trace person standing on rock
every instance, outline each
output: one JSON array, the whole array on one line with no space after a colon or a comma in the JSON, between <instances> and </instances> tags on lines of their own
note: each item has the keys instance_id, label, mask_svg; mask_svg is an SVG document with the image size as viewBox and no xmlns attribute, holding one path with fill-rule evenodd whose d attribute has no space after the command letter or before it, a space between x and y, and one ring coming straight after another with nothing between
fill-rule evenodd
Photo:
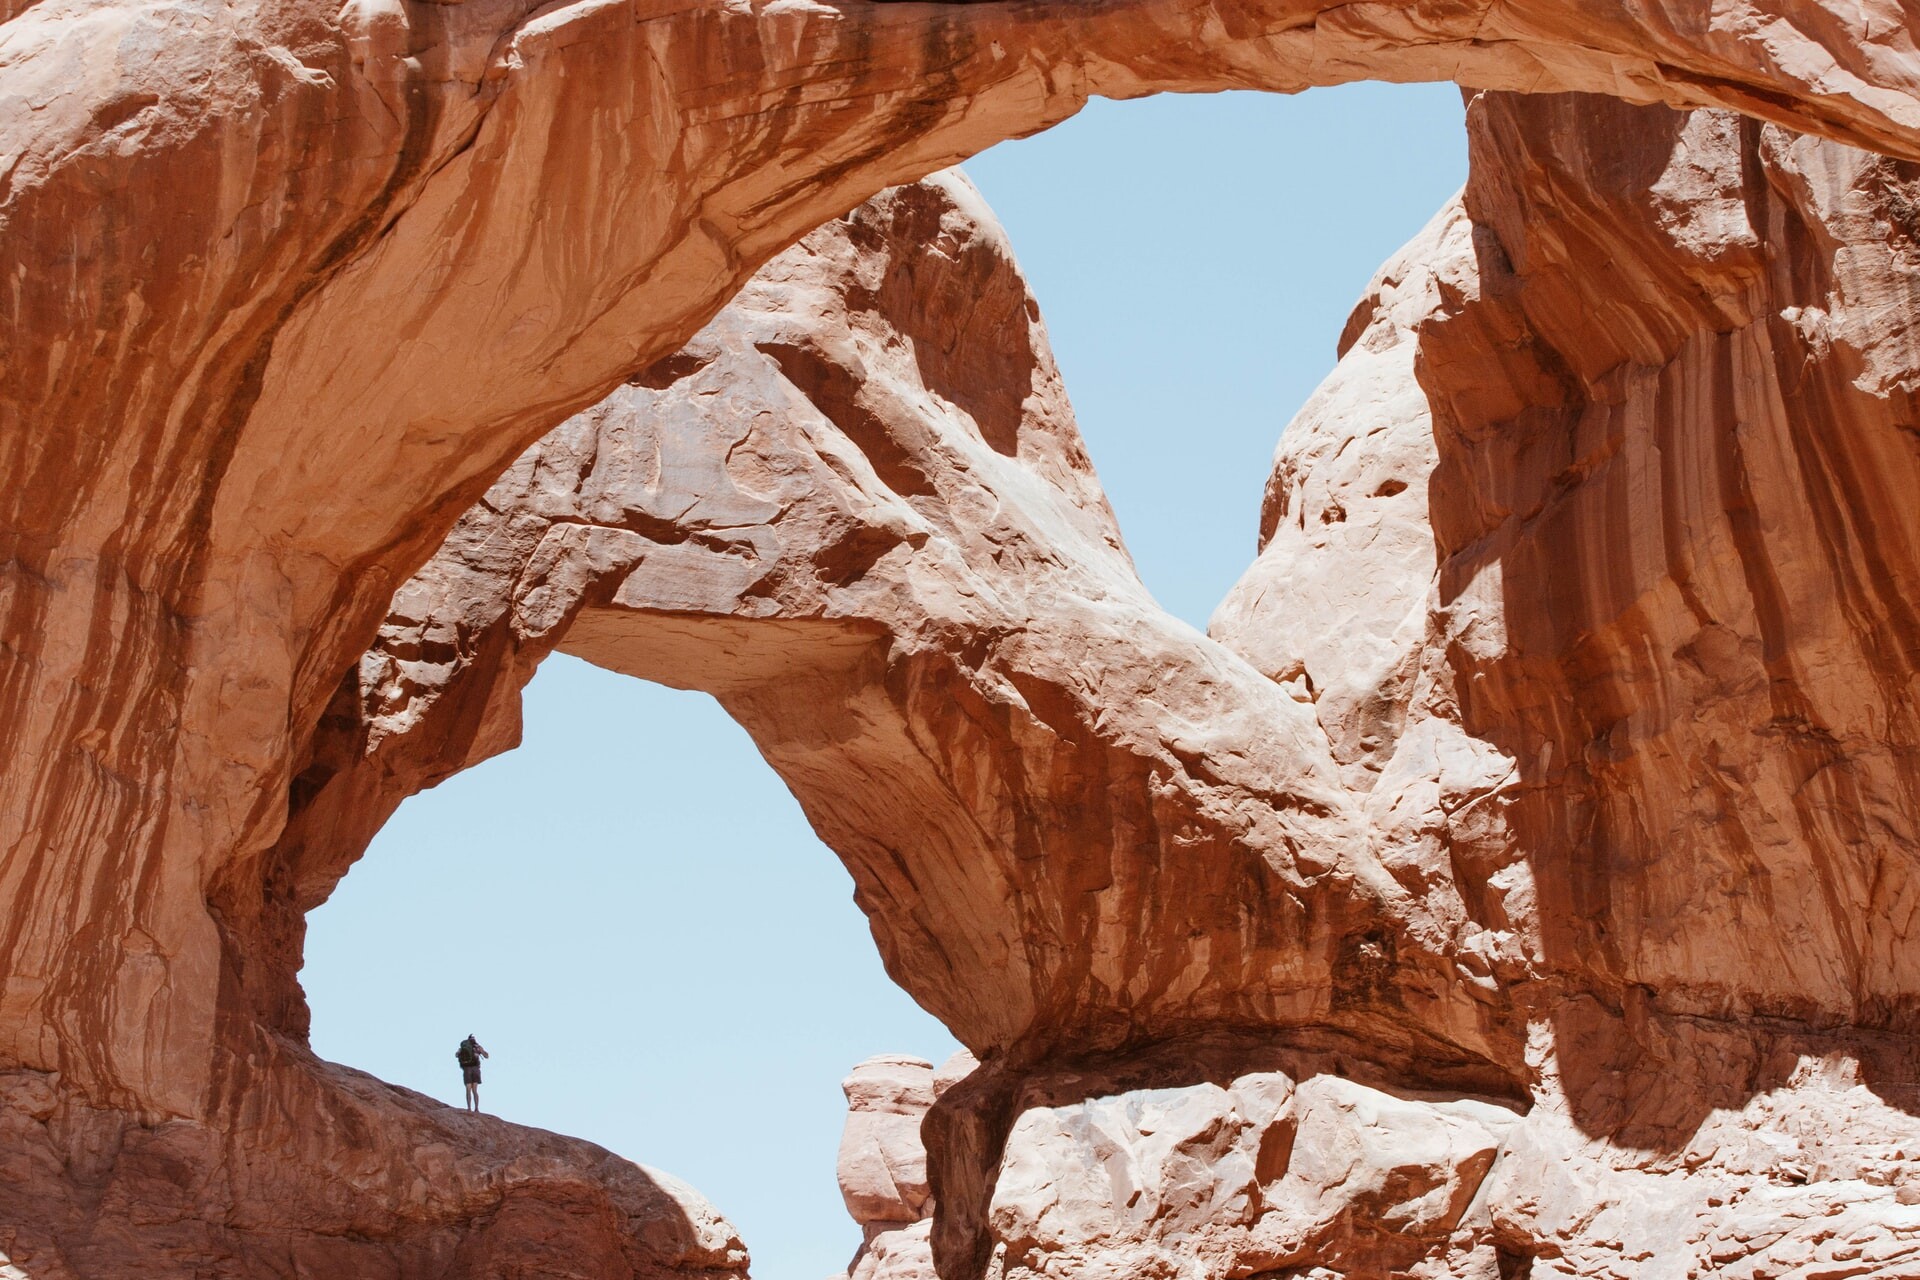
<instances>
[{"instance_id":1,"label":"person standing on rock","mask_svg":"<svg viewBox=\"0 0 1920 1280\"><path fill-rule=\"evenodd\" d=\"M481 1082L480 1060L490 1056L471 1033L457 1048L456 1057L462 1071L465 1088L467 1110L474 1112L479 1112L478 1089Z\"/></svg>"}]
</instances>

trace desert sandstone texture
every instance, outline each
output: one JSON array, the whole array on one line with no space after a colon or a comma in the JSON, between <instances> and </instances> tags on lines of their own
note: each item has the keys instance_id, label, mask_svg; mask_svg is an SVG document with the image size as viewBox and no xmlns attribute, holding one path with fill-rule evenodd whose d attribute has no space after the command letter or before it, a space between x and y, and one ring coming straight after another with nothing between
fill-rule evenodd
<instances>
[{"instance_id":1,"label":"desert sandstone texture","mask_svg":"<svg viewBox=\"0 0 1920 1280\"><path fill-rule=\"evenodd\" d=\"M9 1L0 16L0 1277L744 1276L747 1248L695 1191L584 1143L468 1116L312 1057L297 980L304 924L401 799L515 742L519 688L551 651L716 696L750 732L850 871L889 972L970 1048L971 1062L869 1062L851 1076L841 1185L864 1240L854 1280L1025 1278L1911 1277L1920 1274L1920 860L1920 421L1920 10L1877 0L980 3L270 3ZM1281 440L1249 571L1202 635L1158 609L1131 569L1009 245L952 161L1107 96L1243 87L1288 91L1363 77L1456 80L1471 91L1469 184L1374 280L1339 340L1340 364Z\"/></svg>"}]
</instances>

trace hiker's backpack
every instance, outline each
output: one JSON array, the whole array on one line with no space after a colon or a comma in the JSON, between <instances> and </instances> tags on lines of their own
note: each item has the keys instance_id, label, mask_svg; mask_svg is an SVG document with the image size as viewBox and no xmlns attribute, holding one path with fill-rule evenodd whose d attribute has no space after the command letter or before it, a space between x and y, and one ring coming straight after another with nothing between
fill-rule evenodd
<instances>
[{"instance_id":1,"label":"hiker's backpack","mask_svg":"<svg viewBox=\"0 0 1920 1280\"><path fill-rule=\"evenodd\" d=\"M476 1067L479 1062L478 1055L470 1039L461 1042L456 1052L456 1058L462 1069Z\"/></svg>"}]
</instances>

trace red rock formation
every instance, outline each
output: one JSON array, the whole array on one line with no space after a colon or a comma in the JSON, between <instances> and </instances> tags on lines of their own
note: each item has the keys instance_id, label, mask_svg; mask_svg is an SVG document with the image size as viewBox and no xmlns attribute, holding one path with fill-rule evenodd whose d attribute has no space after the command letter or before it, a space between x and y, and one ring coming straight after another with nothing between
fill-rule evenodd
<instances>
[{"instance_id":1,"label":"red rock formation","mask_svg":"<svg viewBox=\"0 0 1920 1280\"><path fill-rule=\"evenodd\" d=\"M299 924L402 794L509 740L513 683L555 642L622 670L712 688L751 729L852 868L892 971L992 1060L930 1122L950 1264L982 1267L998 1147L1043 1079L1101 1051L1182 1084L1259 1072L1275 1037L1389 1079L1531 1094L1544 1146L1638 1178L1728 1115L1739 1131L1910 1079L1911 639L1910 176L1898 163L1730 119L1563 100L1483 103L1467 208L1353 326L1396 401L1392 477L1308 439L1270 504L1268 556L1209 644L1158 613L1132 578L1003 254L931 196L898 196L839 229L829 266L873 295L778 271L678 363L662 364L773 252L877 188L1069 114L1088 94L1311 85L1372 74L1721 106L1920 158L1913 25L1903 6L1313 3L643 8L371 0L226 8L14 0L0 36L0 471L0 1060L26 1263L95 1271L144 1248L157 1266L446 1271L545 1265L560 1203L596 1204L578 1256L598 1270L738 1268L730 1233L586 1148L523 1135L494 1149L300 1049ZM1613 1246L1575 1195L1502 1218L1507 1255L1591 1261ZM1667 1242L1773 1267L1697 1178ZM1328 660L1341 635L1298 621L1310 600L1352 597L1336 578L1388 587L1365 603L1364 669ZM572 412L606 401L543 445L573 473L525 460L503 481L518 501L446 533L515 455ZM611 458L673 460L644 481L595 471L602 439L673 424L660 445ZM979 301L1009 338L984 372L954 337ZM884 221L955 236L948 251L891 262ZM366 1138L389 1127L453 1149L451 1173ZM1863 1191L1841 1208L1891 1239L1887 1196ZM365 703L348 672L392 606ZM1894 1152L1905 1113L1861 1107ZM430 693L468 669L473 685L433 714Z\"/></svg>"},{"instance_id":2,"label":"red rock formation","mask_svg":"<svg viewBox=\"0 0 1920 1280\"><path fill-rule=\"evenodd\" d=\"M1301 955L1306 911L1371 913L1344 879L1260 923L1210 919L1221 896L1267 893L1262 876L1290 876L1293 853L1354 843L1309 712L1256 672L1157 608L1135 576L1079 441L1033 305L1003 239L963 180L948 178L886 194L774 262L702 336L524 454L408 587L343 702L351 742L324 750L317 790L296 811L271 873L319 900L359 847L336 838L351 823L367 835L383 814L364 799L370 785L388 805L448 764L447 736L459 731L480 750L504 745L496 670L521 680L553 646L632 675L710 690L744 724L848 863L889 965L967 1041L1035 1056L1069 1044L1093 1049L1230 1010L1247 1020L1304 1019L1326 1003L1326 958ZM1097 997L1170 962L1142 951L1159 916L1216 935L1217 961L1154 977L1124 1015ZM1178 883L1155 887L1159 862L1125 857L1144 841L1185 870Z\"/></svg>"},{"instance_id":3,"label":"red rock formation","mask_svg":"<svg viewBox=\"0 0 1920 1280\"><path fill-rule=\"evenodd\" d=\"M926 1060L899 1056L876 1057L859 1064L843 1084L848 1103L848 1115L839 1152L837 1177L850 1215L861 1229L862 1243L844 1276L854 1280L932 1280L935 1274L929 1237L934 1206L927 1174L927 1155L920 1133L926 1113L944 1091L978 1067L972 1056L962 1049L937 1071Z\"/></svg>"},{"instance_id":4,"label":"red rock formation","mask_svg":"<svg viewBox=\"0 0 1920 1280\"><path fill-rule=\"evenodd\" d=\"M1329 1074L1297 1082L1281 1072L1264 1072L1216 1085L1137 1090L1072 1105L1029 1109L1013 1127L989 1216L996 1249L989 1274L1011 1278L1105 1275L1226 1276L1320 1267L1322 1274L1352 1276L1498 1274L1489 1213L1479 1192L1502 1138L1519 1120L1511 1110L1472 1099L1425 1100L1398 1096Z\"/></svg>"},{"instance_id":5,"label":"red rock formation","mask_svg":"<svg viewBox=\"0 0 1920 1280\"><path fill-rule=\"evenodd\" d=\"M1033 1063L1225 1028L1219 1060L1238 1062L1284 1026L1421 1079L1516 1090L1521 1028L1463 990L1452 961L1423 939L1425 912L1373 860L1307 705L1156 607L1133 575L1075 432L1033 306L1003 241L963 183L942 180L883 196L776 261L691 345L523 455L396 602L383 636L343 694L268 877L295 889L283 914L247 926L286 939L271 955L296 957L300 909L319 901L394 803L450 765L510 742L514 689L553 646L642 677L709 689L748 728L850 868L890 969L998 1066L973 1083L996 1100L956 1110L989 1147L1004 1137L1006 1092ZM261 1016L302 1029L290 967L258 964L246 976ZM947 1194L979 1210L992 1190L987 1164L957 1157Z\"/></svg>"},{"instance_id":6,"label":"red rock formation","mask_svg":"<svg viewBox=\"0 0 1920 1280\"><path fill-rule=\"evenodd\" d=\"M1611 202L1584 227L1654 251L1636 279L1701 332L1743 312L1693 303L1694 278L1663 269L1689 245L1716 268L1773 186L1744 187L1771 156L1800 174L1887 165L1832 145L1774 136L1724 116L1626 112L1597 100L1487 100L1475 106L1476 183L1385 274L1355 317L1342 367L1288 435L1268 504L1266 551L1215 626L1272 677L1273 698L1204 640L1169 624L1139 595L1098 498L1010 258L952 183L890 195L781 260L691 347L528 453L407 591L362 671L373 760L416 749L445 762L444 723L497 748L512 705L498 700L554 642L615 668L714 689L753 731L852 868L893 971L991 1056L931 1128L950 1200L950 1262L1072 1274L1166 1257L1209 1274L1335 1258L1354 1276L1423 1260L1450 1273L1558 1257L1576 1274L1603 1274L1610 1249L1775 1268L1785 1258L1870 1247L1888 1268L1904 1267L1912 1121L1865 1088L1903 1067L1904 1029L1837 1008L1823 1019L1679 1007L1612 985L1588 943L1559 958L1547 940L1580 918L1540 889L1586 855L1577 841L1516 822L1533 791L1499 735L1466 711L1529 607L1504 570L1448 586L1444 447L1463 438L1500 457L1474 407L1520 405L1522 456L1549 423L1540 338L1516 339L1600 298L1557 295L1585 260L1630 261L1562 234L1549 208L1504 209L1537 188ZM1316 1092L1443 1083L1516 1088L1534 1107L1492 1168L1472 1143L1402 1179L1386 1150L1358 1185L1488 1188L1472 1221L1448 1211L1389 1249L1382 1242L1427 1190L1344 1199L1318 1171L1344 1143L1330 1130L1195 1245L1178 1211L1144 1212L1123 1232L1092 1208L1034 1234L1077 1148L1020 1136L1033 1111L1173 1085L1204 1099L1275 1070ZM1358 925L1269 934L1270 963L1306 966L1308 1002L1253 1004L1229 934L1190 950L1161 941L1183 885L1137 886L1130 875L1188 863L1178 841L1130 869L1131 828L1086 820L1090 792L1108 812L1138 785L1180 842L1209 822L1234 833L1208 860L1252 850L1298 901ZM942 796L977 816L1037 793L997 823L1018 850L1024 810L1075 818L1041 863L981 885L996 845L956 846ZM987 940L1047 937L1034 922L1070 920L1082 894L1124 930L1078 933L1083 975L978 951ZM1288 821L1311 824L1308 841L1244 824L1273 752L1296 777L1335 777ZM942 384L956 297L1000 316L968 377ZM1863 209L1841 230L1805 203L1799 214L1870 254L1891 226ZM948 399L963 388L1027 386L1018 414ZM1854 294L1877 301L1898 285L1901 257L1880 252ZM1152 764L1089 776L1070 762L1096 744ZM1625 334L1652 330L1661 313L1609 288ZM1747 307L1843 314L1833 301L1785 292ZM1204 930L1223 890L1205 882L1178 931ZM1499 218L1545 244L1515 273ZM1885 394L1871 389L1856 421L1868 434L1891 431ZM1091 848L1108 847L1106 883L1064 881ZM910 1273L920 1255L905 1235L867 1260ZM1199 673L1205 711L1183 710L1180 668ZM364 801L321 790L307 813ZM1065 1058L1103 1048L1124 1054L1076 1069ZM1821 1116L1851 1118L1843 1136L1820 1133ZM1131 671L1145 675L1130 698L1110 692ZM1306 707L1325 738L1290 729ZM974 729L951 747L956 705ZM1646 376L1616 355L1607 377ZM1535 468L1563 496L1569 473ZM1097 1018L1124 1009L1118 1038ZM1808 1193L1807 1178L1851 1184Z\"/></svg>"},{"instance_id":7,"label":"red rock formation","mask_svg":"<svg viewBox=\"0 0 1920 1280\"><path fill-rule=\"evenodd\" d=\"M1474 1274L1498 1267L1489 1202L1481 1193L1501 1138L1519 1123L1515 1111L1477 1099L1401 1097L1325 1072L1298 1081L1272 1070L1213 1085L1131 1089L1082 1101L1024 1107L1006 1142L987 1218L993 1249L986 1272L997 1279L1049 1276L1215 1276L1264 1274L1315 1263L1337 1274ZM863 1228L863 1244L850 1269L851 1280L933 1280L924 1184L912 1184L912 1170L926 1168L918 1124L939 1096L977 1066L963 1053L936 1073L923 1059L877 1058L860 1065L846 1083L849 1113L838 1173L850 1213ZM1052 1083L1064 1095L1082 1099L1115 1082L1092 1075Z\"/></svg>"},{"instance_id":8,"label":"red rock formation","mask_svg":"<svg viewBox=\"0 0 1920 1280\"><path fill-rule=\"evenodd\" d=\"M931 1208L925 1151L920 1141L921 1122L935 1100L935 1072L930 1061L902 1056L880 1056L860 1063L842 1084L849 1108L837 1164L838 1182L849 1213L869 1238L880 1231L906 1226L930 1217Z\"/></svg>"},{"instance_id":9,"label":"red rock formation","mask_svg":"<svg viewBox=\"0 0 1920 1280\"><path fill-rule=\"evenodd\" d=\"M1908 333L1920 247L1909 211L1920 175L1909 166L1710 111L1686 115L1577 96L1542 100L1486 95L1469 112L1474 171L1464 198L1383 274L1349 326L1342 366L1285 437L1265 507L1263 557L1215 618L1213 634L1312 695L1347 776L1380 833L1384 858L1455 930L1454 951L1526 1011L1534 1107L1489 1184L1504 1249L1556 1274L1603 1274L1623 1256L1741 1275L1808 1275L1851 1255L1860 1274L1903 1275L1915 1268L1915 1055L1912 962L1903 951L1915 758L1903 582L1915 571L1913 388L1920 355Z\"/></svg>"},{"instance_id":10,"label":"red rock formation","mask_svg":"<svg viewBox=\"0 0 1920 1280\"><path fill-rule=\"evenodd\" d=\"M11 0L0 57L5 379L0 385L8 644L1 673L0 887L20 924L5 933L0 1060L62 1076L101 1104L197 1117L216 1091L220 1045L236 1040L221 982L262 944L224 930L206 901L214 880L257 880L339 677L370 639L391 595L521 448L690 336L771 253L877 189L1069 115L1088 95L1251 87L1291 90L1368 75L1614 92L1637 100L1726 105L1920 156L1911 35L1900 5L1767 0L1717 7L1521 2L1325 6L1316 0L936 7L788 3L656 10L629 4L281 0L236 8Z\"/></svg>"},{"instance_id":11,"label":"red rock formation","mask_svg":"<svg viewBox=\"0 0 1920 1280\"><path fill-rule=\"evenodd\" d=\"M0 1202L5 1205L0 1247L31 1280L77 1280L130 1275L178 1277L345 1276L409 1277L531 1275L598 1280L606 1276L734 1280L746 1275L747 1253L731 1226L693 1190L666 1174L636 1166L588 1143L465 1113L343 1067L318 1062L300 1045L260 1036L228 1071L231 1090L204 1119L177 1119L89 1105L57 1075L19 1070L0 1072Z\"/></svg>"}]
</instances>

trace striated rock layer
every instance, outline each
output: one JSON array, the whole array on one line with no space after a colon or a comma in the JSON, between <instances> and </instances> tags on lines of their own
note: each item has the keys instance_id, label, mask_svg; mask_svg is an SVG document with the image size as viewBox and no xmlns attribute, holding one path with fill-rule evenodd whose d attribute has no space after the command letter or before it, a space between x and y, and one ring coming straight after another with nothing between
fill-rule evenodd
<instances>
[{"instance_id":1,"label":"striated rock layer","mask_svg":"<svg viewBox=\"0 0 1920 1280\"><path fill-rule=\"evenodd\" d=\"M1888 1277L1919 1266L1913 1043L1897 949L1838 989L1819 980L1899 922L1900 847L1801 779L1782 786L1778 719L1737 698L1783 696L1768 680L1700 680L1702 655L1769 652L1733 535L1761 491L1795 508L1805 491L1730 475L1725 452L1764 426L1861 449L1891 494L1911 464L1901 341L1912 250L1903 166L1724 115L1488 95L1472 106L1473 183L1379 278L1350 324L1341 366L1287 435L1268 496L1263 555L1203 638L1165 617L1139 589L1085 463L1025 287L967 187L950 178L887 194L779 259L696 341L524 455L396 602L380 640L342 691L324 771L276 856L315 902L389 805L451 761L510 741L514 688L555 644L631 674L712 690L752 732L850 868L893 973L980 1051L986 1066L945 1092L926 1125L944 1273L1233 1275L1317 1266L1345 1275L1808 1273L1851 1258ZM1839 600L1834 555L1868 555L1891 573L1912 525L1896 501L1858 493L1847 522L1765 521L1769 564L1819 566L1800 607ZM1817 648L1810 687L1853 687L1865 773L1885 759L1885 822L1903 808L1896 716L1860 702L1862 670ZM873 1238L856 1266L915 1274L924 1226L849 1197ZM1642 832L1676 786L1743 787L1636 855L1608 843ZM1609 667L1653 643L1595 648L1605 609L1669 633L1675 668ZM1838 886L1854 912L1818 915L1820 878L1873 866L1886 899ZM1742 833L1782 803L1821 822L1762 843ZM1743 342L1822 341L1753 362ZM1682 535L1733 541L1724 554L1684 550ZM1747 893L1700 877L1743 865ZM1693 514L1636 513L1642 493ZM1869 645L1898 634L1887 621L1851 633Z\"/></svg>"},{"instance_id":2,"label":"striated rock layer","mask_svg":"<svg viewBox=\"0 0 1920 1280\"><path fill-rule=\"evenodd\" d=\"M104 1107L203 1117L251 1011L223 995L264 945L208 904L217 881L276 895L259 870L309 781L298 778L341 675L370 641L392 595L522 449L688 339L774 252L873 193L1069 115L1090 95L1256 88L1289 91L1368 76L1616 93L1636 101L1733 107L1902 155L1920 156L1920 69L1904 4L1767 0L1705 6L1523 0L1330 5L1323 0L1152 0L940 6L769 0L695 4L267 0L237 7L186 0L6 0L0 19L0 360L0 611L0 891L10 910L0 941L0 1061L53 1072Z\"/></svg>"},{"instance_id":3,"label":"striated rock layer","mask_svg":"<svg viewBox=\"0 0 1920 1280\"><path fill-rule=\"evenodd\" d=\"M631 674L712 690L749 729L852 872L890 970L982 1057L927 1119L935 1251L954 1278L1008 1263L995 1179L1025 1113L1133 1091L1331 1077L1530 1107L1484 1181L1500 1270L1904 1268L1916 961L1907 956L1913 804L1913 171L1847 143L1920 159L1920 63L1902 4L1236 3L587 5L15 0L0 13L0 310L0 1031L11 1264L44 1276L127 1268L244 1274L739 1271L745 1252L704 1205L583 1144L459 1123L305 1053L299 928L400 797L512 741L515 689L554 645ZM1351 325L1340 370L1282 448L1258 563L1204 638L1160 612L1132 575L1006 247L956 179L893 191L767 267L734 308L700 332L756 268L825 216L1105 93L1310 86L1368 75L1742 110L1772 122L1575 97L1479 99L1469 191L1382 279Z\"/></svg>"},{"instance_id":4,"label":"striated rock layer","mask_svg":"<svg viewBox=\"0 0 1920 1280\"><path fill-rule=\"evenodd\" d=\"M1341 366L1287 433L1267 492L1261 558L1214 618L1212 632L1272 675L1311 692L1351 792L1368 813L1384 860L1456 933L1452 951L1525 1012L1531 1110L1494 1167L1488 1198L1502 1249L1540 1275L1910 1275L1919 1265L1913 964L1904 942L1916 886L1911 591L1920 539L1910 495L1920 467L1912 395L1920 365L1909 324L1920 274L1914 167L1714 112L1683 114L1578 96L1529 100L1493 93L1471 103L1472 176L1465 192L1377 281L1348 326Z\"/></svg>"}]
</instances>

